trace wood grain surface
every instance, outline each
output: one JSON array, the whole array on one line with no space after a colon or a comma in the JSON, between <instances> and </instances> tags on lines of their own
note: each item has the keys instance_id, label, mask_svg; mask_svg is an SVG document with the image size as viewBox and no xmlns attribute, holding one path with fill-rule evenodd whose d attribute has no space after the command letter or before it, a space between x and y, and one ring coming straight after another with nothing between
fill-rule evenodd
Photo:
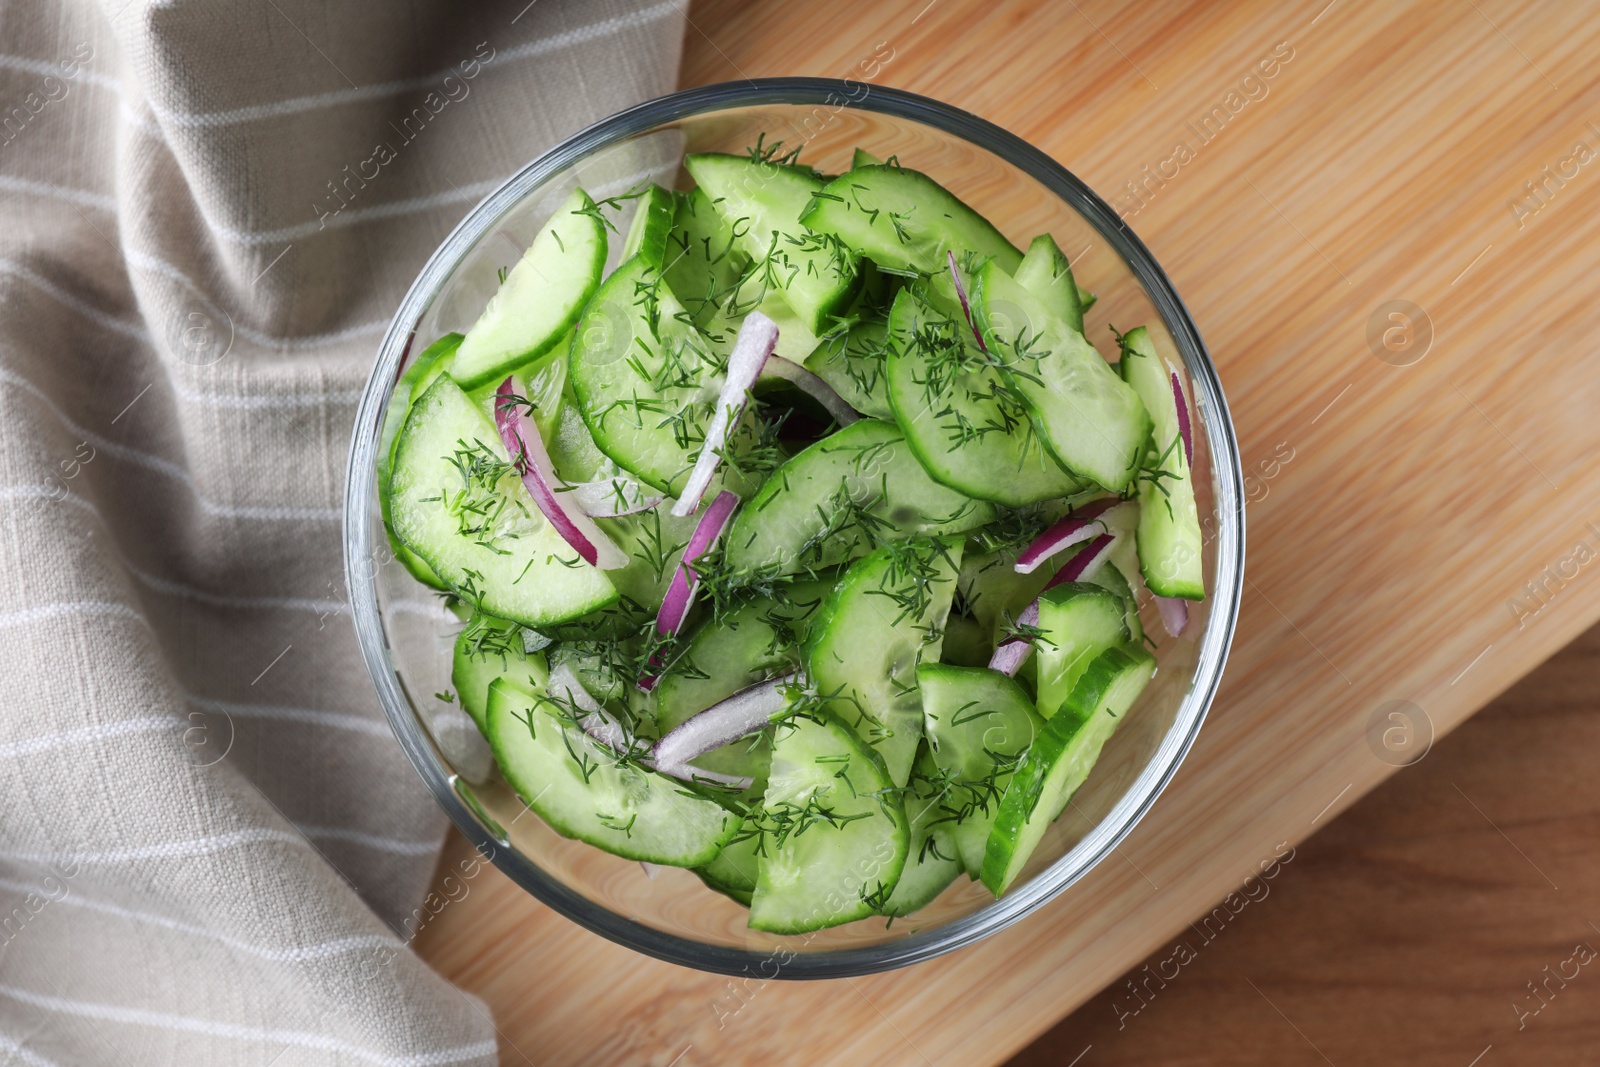
<instances>
[{"instance_id":1,"label":"wood grain surface","mask_svg":"<svg viewBox=\"0 0 1600 1067\"><path fill-rule=\"evenodd\" d=\"M1218 363L1250 469L1248 582L1231 662L1205 731L1175 782L1118 853L1040 914L972 949L893 974L829 983L734 982L653 962L580 931L488 870L427 928L418 948L444 973L493 1008L508 1064L999 1063L1178 932L1285 847L1310 835L1398 768L1383 738L1417 745L1452 728L1600 617L1589 566L1600 553L1599 374L1593 343L1600 321L1592 280L1600 269L1600 124L1594 69L1600 14L1572 4L1525 8L1504 0L1403 4L1364 0L1278 4L979 3L975 0L718 2L693 5L682 78L685 85L777 74L859 75L863 59L892 52L874 80L938 97L1002 124L1050 153L1120 206L1184 295ZM1495 819L1497 797L1473 798Z\"/></svg>"},{"instance_id":2,"label":"wood grain surface","mask_svg":"<svg viewBox=\"0 0 1600 1067\"><path fill-rule=\"evenodd\" d=\"M1224 1063L1234 1067L1403 1064L1424 1067L1593 1064L1600 1028L1600 851L1593 848L1600 796L1592 761L1600 746L1600 718L1595 712L1600 665L1600 628L1594 628L1472 718L1413 767L1398 773L1297 849L1293 859L1218 933L1185 929L1014 1059L1010 1067L1063 1067L1081 1054L1080 1067L1162 1067Z\"/></svg>"}]
</instances>

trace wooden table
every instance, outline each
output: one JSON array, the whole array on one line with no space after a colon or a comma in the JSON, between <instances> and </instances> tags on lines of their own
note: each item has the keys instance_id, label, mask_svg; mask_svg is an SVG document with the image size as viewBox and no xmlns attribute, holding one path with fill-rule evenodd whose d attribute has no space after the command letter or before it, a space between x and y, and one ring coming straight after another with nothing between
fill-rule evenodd
<instances>
[{"instance_id":1,"label":"wooden table","mask_svg":"<svg viewBox=\"0 0 1600 1067\"><path fill-rule=\"evenodd\" d=\"M1008 1067L1062 1067L1083 1053L1079 1067L1300 1067L1404 1064L1414 1067L1588 1066L1600 1041L1600 954L1581 964L1581 956L1600 951L1600 851L1593 846L1600 791L1592 756L1600 747L1600 717L1594 713L1600 666L1600 627L1595 627L1495 700L1410 768L1390 778L1299 847L1280 875L1212 941L1185 929L1018 1055ZM1179 939L1192 946L1196 959L1135 995L1128 990L1171 957Z\"/></svg>"},{"instance_id":2,"label":"wooden table","mask_svg":"<svg viewBox=\"0 0 1600 1067\"><path fill-rule=\"evenodd\" d=\"M1599 90L1589 80L1600 20L1569 4L1524 11L1504 0L1403 5L1367 0L1118 8L1104 2L716 2L692 8L683 84L782 74L845 75L889 47L877 81L937 96L998 122L1050 152L1109 198L1142 181L1140 198L1118 200L1186 299L1218 364L1251 469L1248 583L1230 666L1208 724L1178 778L1118 853L1040 914L979 946L912 969L851 981L743 986L647 960L578 929L489 871L424 933L419 949L446 975L493 1006L508 1064L999 1063L1184 927L1288 843L1305 838L1397 769L1368 738L1385 730L1388 701L1410 701L1412 723L1442 735L1600 617L1587 571L1599 554L1600 367L1592 350L1600 319L1589 278L1600 277ZM732 995L745 1006L720 1028L714 1005Z\"/></svg>"}]
</instances>

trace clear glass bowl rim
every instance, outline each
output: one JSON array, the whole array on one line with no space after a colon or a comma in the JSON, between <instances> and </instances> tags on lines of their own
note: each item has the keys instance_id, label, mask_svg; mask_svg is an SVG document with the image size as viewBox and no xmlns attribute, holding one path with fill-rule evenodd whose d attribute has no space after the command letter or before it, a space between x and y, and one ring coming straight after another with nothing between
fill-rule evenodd
<instances>
[{"instance_id":1,"label":"clear glass bowl rim","mask_svg":"<svg viewBox=\"0 0 1600 1067\"><path fill-rule=\"evenodd\" d=\"M995 124L945 103L903 90L874 86L828 78L781 77L714 84L676 92L624 110L583 130L525 166L471 210L434 252L404 297L381 344L378 359L363 391L352 438L344 505L344 546L346 578L359 646L386 715L404 751L453 824L508 877L552 909L611 941L677 965L735 976L752 973L780 953L789 957L776 971L786 980L852 977L910 965L965 947L1009 926L1050 901L1099 863L1129 834L1175 774L1202 725L1219 683L1236 624L1243 580L1244 516L1242 468L1234 428L1214 365L1187 309L1152 254L1104 200L1048 155ZM691 116L735 108L772 105L845 107L910 120L971 142L1033 178L1086 219L1120 255L1164 320L1187 367L1212 459L1218 530L1212 607L1192 684L1155 754L1107 816L1061 858L1029 882L978 911L929 931L878 944L812 953L750 950L714 945L668 933L612 912L570 889L495 836L461 798L397 679L379 617L373 558L375 467L378 422L421 316L466 251L514 205L548 179L605 146Z\"/></svg>"}]
</instances>

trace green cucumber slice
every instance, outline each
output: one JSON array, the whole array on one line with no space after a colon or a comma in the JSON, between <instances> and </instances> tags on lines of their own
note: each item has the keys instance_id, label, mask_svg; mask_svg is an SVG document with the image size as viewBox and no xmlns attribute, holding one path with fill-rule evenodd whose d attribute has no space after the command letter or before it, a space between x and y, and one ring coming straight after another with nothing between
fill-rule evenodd
<instances>
[{"instance_id":1,"label":"green cucumber slice","mask_svg":"<svg viewBox=\"0 0 1600 1067\"><path fill-rule=\"evenodd\" d=\"M822 605L833 584L831 580L804 580L775 587L770 596L750 600L702 623L663 674L655 689L657 722L662 733L752 684L787 673L798 660L800 646L810 621ZM762 733L709 752L695 761L696 765L711 771L754 778L758 786L765 779L770 752L770 739Z\"/></svg>"},{"instance_id":2,"label":"green cucumber slice","mask_svg":"<svg viewBox=\"0 0 1600 1067\"><path fill-rule=\"evenodd\" d=\"M916 681L917 664L939 660L943 627L955 591L962 547L959 537L892 542L852 564L815 617L806 649L806 664L813 688L827 699L828 707L875 748L897 787L907 783L922 733L923 713Z\"/></svg>"},{"instance_id":3,"label":"green cucumber slice","mask_svg":"<svg viewBox=\"0 0 1600 1067\"><path fill-rule=\"evenodd\" d=\"M724 537L725 566L733 574L752 578L819 570L853 559L872 549L875 538L891 534L902 537L968 532L994 520L993 505L966 497L930 479L894 425L865 418L813 444L780 466L737 514Z\"/></svg>"},{"instance_id":4,"label":"green cucumber slice","mask_svg":"<svg viewBox=\"0 0 1600 1067\"><path fill-rule=\"evenodd\" d=\"M1026 575L1015 571L1016 551L976 551L969 549L964 558L958 586L965 609L981 628L991 648L1006 636L1003 632L1008 624L1015 621L1040 592L1053 574L1050 567L1041 567Z\"/></svg>"},{"instance_id":5,"label":"green cucumber slice","mask_svg":"<svg viewBox=\"0 0 1600 1067\"><path fill-rule=\"evenodd\" d=\"M858 254L845 244L810 232L798 221L813 195L824 186L823 181L805 170L741 156L717 154L688 155L683 164L726 223L738 236L740 246L752 261L736 298L742 310L759 303L769 290L776 288L812 334L821 334L852 300L859 279Z\"/></svg>"},{"instance_id":6,"label":"green cucumber slice","mask_svg":"<svg viewBox=\"0 0 1600 1067\"><path fill-rule=\"evenodd\" d=\"M964 869L975 879L981 871L987 841L1002 798L1021 754L1027 750L1044 725L1020 684L995 670L925 663L916 670L932 757L948 788L941 804Z\"/></svg>"},{"instance_id":7,"label":"green cucumber slice","mask_svg":"<svg viewBox=\"0 0 1600 1067\"><path fill-rule=\"evenodd\" d=\"M1040 439L1067 469L1117 492L1126 487L1138 469L1151 422L1137 395L1078 332L1044 309L1043 305L993 261L980 268L973 303L990 352L998 356L1011 385L1029 406Z\"/></svg>"},{"instance_id":8,"label":"green cucumber slice","mask_svg":"<svg viewBox=\"0 0 1600 1067\"><path fill-rule=\"evenodd\" d=\"M1129 639L1126 623L1126 607L1121 598L1101 586L1084 582L1065 582L1044 592L1039 598L1041 639L1037 645L1037 705L1040 714L1047 718L1054 716L1062 707L1091 662L1108 648L1126 643Z\"/></svg>"},{"instance_id":9,"label":"green cucumber slice","mask_svg":"<svg viewBox=\"0 0 1600 1067\"><path fill-rule=\"evenodd\" d=\"M512 684L530 692L541 692L547 684L549 672L543 652L526 652L525 629L514 623L477 613L458 635L454 646L451 677L460 705L471 717L481 731L486 731L488 690L492 683L503 676L509 678Z\"/></svg>"},{"instance_id":10,"label":"green cucumber slice","mask_svg":"<svg viewBox=\"0 0 1600 1067\"><path fill-rule=\"evenodd\" d=\"M1173 371L1157 353L1146 328L1141 325L1121 337L1123 377L1143 401L1152 421L1151 446L1138 482L1140 508L1137 535L1138 555L1146 586L1158 596L1203 600L1202 537L1190 468L1181 435L1170 377Z\"/></svg>"},{"instance_id":11,"label":"green cucumber slice","mask_svg":"<svg viewBox=\"0 0 1600 1067\"><path fill-rule=\"evenodd\" d=\"M1083 309L1079 302L1078 289L1067 258L1050 234L1042 234L1034 238L1014 274L1016 282L1036 297L1046 309L1080 333L1084 333Z\"/></svg>"},{"instance_id":12,"label":"green cucumber slice","mask_svg":"<svg viewBox=\"0 0 1600 1067\"><path fill-rule=\"evenodd\" d=\"M1099 567L1087 581L1091 584L1097 585L1117 595L1123 601L1124 619L1131 643L1140 644L1144 642L1144 631L1138 610L1138 601L1131 584L1123 571L1115 550L1106 565Z\"/></svg>"},{"instance_id":13,"label":"green cucumber slice","mask_svg":"<svg viewBox=\"0 0 1600 1067\"><path fill-rule=\"evenodd\" d=\"M663 270L668 249L668 237L675 220L677 204L673 193L654 184L650 184L638 199L634 215L620 255L620 261L624 262L638 255L656 271Z\"/></svg>"},{"instance_id":14,"label":"green cucumber slice","mask_svg":"<svg viewBox=\"0 0 1600 1067\"><path fill-rule=\"evenodd\" d=\"M748 922L751 928L781 934L803 933L864 918L874 913L889 898L906 862L910 834L902 802L877 756L843 723L823 712L818 718L796 717L778 725L762 816L762 854Z\"/></svg>"},{"instance_id":15,"label":"green cucumber slice","mask_svg":"<svg viewBox=\"0 0 1600 1067\"><path fill-rule=\"evenodd\" d=\"M736 834L710 862L695 869L697 874L708 887L727 896L748 908L756 887L761 839L758 821L745 818Z\"/></svg>"},{"instance_id":16,"label":"green cucumber slice","mask_svg":"<svg viewBox=\"0 0 1600 1067\"><path fill-rule=\"evenodd\" d=\"M836 178L818 193L799 221L816 232L830 234L884 268L929 274L946 269L946 250L966 250L990 257L1007 273L1016 269L1024 257L990 222L925 174L894 165L875 165L854 169Z\"/></svg>"},{"instance_id":17,"label":"green cucumber slice","mask_svg":"<svg viewBox=\"0 0 1600 1067\"><path fill-rule=\"evenodd\" d=\"M449 363L462 339L460 333L448 333L428 346L398 380L388 403L380 430L377 475L381 517L394 555L413 577L432 588L443 590L447 588L427 564L399 540L394 533L391 516L390 484L395 446L406 417L416 397L421 395L420 385L431 382Z\"/></svg>"},{"instance_id":18,"label":"green cucumber slice","mask_svg":"<svg viewBox=\"0 0 1600 1067\"><path fill-rule=\"evenodd\" d=\"M711 862L738 830L741 819L713 800L695 793L683 783L624 761L578 727L569 710L540 694L520 690L506 677L490 685L487 702L487 740L504 777L529 807L562 836L578 839L624 858L672 866L695 867Z\"/></svg>"},{"instance_id":19,"label":"green cucumber slice","mask_svg":"<svg viewBox=\"0 0 1600 1067\"><path fill-rule=\"evenodd\" d=\"M869 166L881 165L883 161L874 155L858 147L853 150L851 169L857 169Z\"/></svg>"},{"instance_id":20,"label":"green cucumber slice","mask_svg":"<svg viewBox=\"0 0 1600 1067\"><path fill-rule=\"evenodd\" d=\"M660 276L639 256L621 265L599 288L582 318L570 352L569 381L573 396L597 446L623 468L653 487L675 497L689 474L717 402L716 380L722 369L708 340L687 319L686 311ZM707 494L713 498L722 482L732 482L736 492L747 487L735 464L724 463ZM738 428L730 437L729 447L739 454L750 434Z\"/></svg>"},{"instance_id":21,"label":"green cucumber slice","mask_svg":"<svg viewBox=\"0 0 1600 1067\"><path fill-rule=\"evenodd\" d=\"M991 657L994 645L983 626L974 617L952 614L947 618L941 657L943 662L963 666L981 667L986 665Z\"/></svg>"},{"instance_id":22,"label":"green cucumber slice","mask_svg":"<svg viewBox=\"0 0 1600 1067\"><path fill-rule=\"evenodd\" d=\"M930 903L951 884L963 868L957 850L953 825L943 811L948 788L925 743L919 750L911 777L903 794L903 799L910 835L907 857L903 870L881 912L893 917L910 915Z\"/></svg>"},{"instance_id":23,"label":"green cucumber slice","mask_svg":"<svg viewBox=\"0 0 1600 1067\"><path fill-rule=\"evenodd\" d=\"M578 617L616 601L617 592L604 574L583 561L536 508L510 462L491 421L448 375L441 375L414 405L399 436L391 482L391 513L396 535L454 590L487 614L537 628Z\"/></svg>"},{"instance_id":24,"label":"green cucumber slice","mask_svg":"<svg viewBox=\"0 0 1600 1067\"><path fill-rule=\"evenodd\" d=\"M678 194L673 227L667 238L665 278L672 291L690 312L695 325L703 329L736 286L749 262L749 257L738 245L734 232L721 217L702 189Z\"/></svg>"},{"instance_id":25,"label":"green cucumber slice","mask_svg":"<svg viewBox=\"0 0 1600 1067\"><path fill-rule=\"evenodd\" d=\"M600 283L607 252L607 240L599 212L589 195L577 188L555 211L506 278L462 342L449 373L466 389L486 384L557 346L567 334Z\"/></svg>"},{"instance_id":26,"label":"green cucumber slice","mask_svg":"<svg viewBox=\"0 0 1600 1067\"><path fill-rule=\"evenodd\" d=\"M890 343L885 369L889 402L908 444L931 477L970 496L1016 507L1071 495L1083 489L1080 482L1064 470L1041 445L1029 417L1027 406L978 346L957 304L952 314L921 298L912 287L898 293L888 320Z\"/></svg>"},{"instance_id":27,"label":"green cucumber slice","mask_svg":"<svg viewBox=\"0 0 1600 1067\"><path fill-rule=\"evenodd\" d=\"M888 396L887 381L884 371L888 348L888 323L877 320L867 320L826 334L805 361L804 366L825 380L854 408L869 418L892 421L894 417Z\"/></svg>"},{"instance_id":28,"label":"green cucumber slice","mask_svg":"<svg viewBox=\"0 0 1600 1067\"><path fill-rule=\"evenodd\" d=\"M981 880L998 897L1015 881L1050 825L1089 775L1105 743L1120 724L1156 669L1153 657L1138 645L1108 649L1089 666L1068 700L1064 712L1050 719L1009 782L987 844Z\"/></svg>"}]
</instances>

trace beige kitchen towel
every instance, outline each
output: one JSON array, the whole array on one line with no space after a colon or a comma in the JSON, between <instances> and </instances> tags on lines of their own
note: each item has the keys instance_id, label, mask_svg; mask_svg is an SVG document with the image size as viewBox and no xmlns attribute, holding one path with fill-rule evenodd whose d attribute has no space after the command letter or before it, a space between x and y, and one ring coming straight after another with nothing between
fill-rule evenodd
<instances>
[{"instance_id":1,"label":"beige kitchen towel","mask_svg":"<svg viewBox=\"0 0 1600 1067\"><path fill-rule=\"evenodd\" d=\"M446 824L389 732L358 657L341 572L340 504L353 412L387 318L427 256L470 207L525 162L585 124L675 86L684 14L672 1L618 0L398 4L373 0L13 0L0 9L0 648L6 678L0 727L0 1063L33 1065L304 1064L436 1065L495 1061L497 1032L481 1004L446 984L409 951Z\"/></svg>"}]
</instances>

